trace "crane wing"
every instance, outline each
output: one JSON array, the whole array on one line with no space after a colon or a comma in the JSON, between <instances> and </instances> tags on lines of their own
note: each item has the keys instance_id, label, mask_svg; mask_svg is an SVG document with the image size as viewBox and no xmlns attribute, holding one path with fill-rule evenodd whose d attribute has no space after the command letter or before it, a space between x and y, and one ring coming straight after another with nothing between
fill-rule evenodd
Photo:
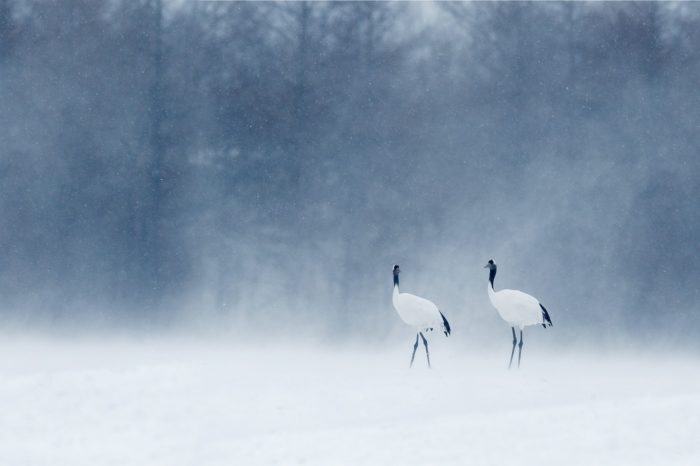
<instances>
[{"instance_id":1,"label":"crane wing","mask_svg":"<svg viewBox=\"0 0 700 466\"><path fill-rule=\"evenodd\" d=\"M400 293L397 297L395 304L396 309L402 319L408 324L418 328L427 328L442 326L442 317L436 305L429 300L407 293Z\"/></svg>"},{"instance_id":2,"label":"crane wing","mask_svg":"<svg viewBox=\"0 0 700 466\"><path fill-rule=\"evenodd\" d=\"M522 326L541 324L543 320L543 315L538 300L532 296L526 293L516 290L504 289L494 293L496 307L503 319L510 323Z\"/></svg>"}]
</instances>

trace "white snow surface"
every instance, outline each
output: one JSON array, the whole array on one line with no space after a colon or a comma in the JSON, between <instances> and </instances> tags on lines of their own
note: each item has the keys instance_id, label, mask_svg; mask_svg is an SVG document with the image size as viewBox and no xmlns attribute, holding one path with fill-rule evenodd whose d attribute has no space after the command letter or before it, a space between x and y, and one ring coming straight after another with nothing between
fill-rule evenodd
<instances>
[{"instance_id":1,"label":"white snow surface","mask_svg":"<svg viewBox=\"0 0 700 466\"><path fill-rule=\"evenodd\" d=\"M0 465L102 466L111 465L167 466L190 465L551 465L700 465L700 367L697 356L606 351L582 356L578 350L524 352L521 370L506 370L510 341L499 352L455 348L443 343L431 347L433 370L426 369L424 353L417 353L414 368L408 369L412 340L396 350L282 346L269 348L220 342L130 341L59 342L18 340L0 342Z\"/></svg>"}]
</instances>

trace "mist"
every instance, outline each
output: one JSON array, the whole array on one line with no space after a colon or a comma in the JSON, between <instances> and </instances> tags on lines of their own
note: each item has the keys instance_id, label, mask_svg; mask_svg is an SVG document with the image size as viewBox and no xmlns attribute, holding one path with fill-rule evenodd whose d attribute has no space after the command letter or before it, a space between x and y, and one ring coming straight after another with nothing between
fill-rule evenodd
<instances>
[{"instance_id":1,"label":"mist","mask_svg":"<svg viewBox=\"0 0 700 466\"><path fill-rule=\"evenodd\" d=\"M394 329L389 271L398 262L411 292L429 296L476 336L492 324L482 265L490 258L500 264L499 284L533 293L549 306L562 324L587 334L647 335L678 343L697 324L698 266L693 254L700 220L697 213L698 64L697 33L700 11L694 3L304 3L116 1L94 2L3 1L0 7L2 159L0 290L4 322L19 328L80 326L161 328L196 325L249 331L312 327L331 338L383 338Z\"/></svg>"},{"instance_id":2,"label":"mist","mask_svg":"<svg viewBox=\"0 0 700 466\"><path fill-rule=\"evenodd\" d=\"M9 465L180 464L589 464L692 464L698 457L698 368L700 195L700 92L700 4L695 2L258 2L149 0L0 0L0 411L0 463ZM525 328L522 367L508 370L512 331L488 301L486 262L499 264L494 286L530 292L547 308L554 326ZM450 322L452 335L429 332L431 370L422 346L408 369L415 330L403 322L392 306L392 267L401 266L401 290L432 300Z\"/></svg>"}]
</instances>

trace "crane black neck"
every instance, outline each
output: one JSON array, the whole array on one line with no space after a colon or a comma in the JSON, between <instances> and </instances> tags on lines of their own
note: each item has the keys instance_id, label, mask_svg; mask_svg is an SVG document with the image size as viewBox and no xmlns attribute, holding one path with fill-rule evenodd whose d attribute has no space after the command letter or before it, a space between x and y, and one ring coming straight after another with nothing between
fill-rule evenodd
<instances>
[{"instance_id":1,"label":"crane black neck","mask_svg":"<svg viewBox=\"0 0 700 466\"><path fill-rule=\"evenodd\" d=\"M394 286L399 286L399 276L398 274L394 274L393 276Z\"/></svg>"},{"instance_id":2,"label":"crane black neck","mask_svg":"<svg viewBox=\"0 0 700 466\"><path fill-rule=\"evenodd\" d=\"M496 275L496 271L497 271L496 267L494 267L490 269L489 279L492 289L494 288L494 280Z\"/></svg>"}]
</instances>

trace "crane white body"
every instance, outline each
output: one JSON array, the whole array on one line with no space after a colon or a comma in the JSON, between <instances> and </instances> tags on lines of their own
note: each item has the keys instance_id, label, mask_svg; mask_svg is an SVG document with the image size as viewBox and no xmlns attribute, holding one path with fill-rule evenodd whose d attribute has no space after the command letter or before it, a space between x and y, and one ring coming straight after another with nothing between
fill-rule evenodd
<instances>
[{"instance_id":1,"label":"crane white body","mask_svg":"<svg viewBox=\"0 0 700 466\"><path fill-rule=\"evenodd\" d=\"M522 329L527 326L543 324L543 314L538 300L529 294L517 290L505 289L495 292L490 282L488 285L488 293L490 301L499 314L501 318L512 326Z\"/></svg>"},{"instance_id":2,"label":"crane white body","mask_svg":"<svg viewBox=\"0 0 700 466\"><path fill-rule=\"evenodd\" d=\"M413 327L418 331L424 331L431 328L442 326L442 318L440 312L435 304L424 298L407 293L400 293L398 284L394 286L392 301L394 308L405 323Z\"/></svg>"}]
</instances>

